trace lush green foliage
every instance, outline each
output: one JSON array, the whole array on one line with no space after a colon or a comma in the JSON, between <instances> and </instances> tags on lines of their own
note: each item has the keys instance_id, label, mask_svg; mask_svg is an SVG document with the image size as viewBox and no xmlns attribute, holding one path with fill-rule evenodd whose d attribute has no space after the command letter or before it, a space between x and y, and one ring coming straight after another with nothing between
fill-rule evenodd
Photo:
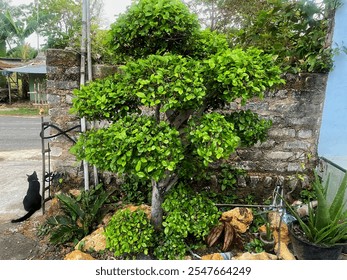
<instances>
[{"instance_id":1,"label":"lush green foliage","mask_svg":"<svg viewBox=\"0 0 347 280\"><path fill-rule=\"evenodd\" d=\"M204 238L209 232L211 228L217 223L220 216L218 209L213 202L200 193L196 193L182 184L180 184L168 194L162 206L165 212L164 233L168 236L174 236L182 238L186 238L190 235L200 239Z\"/></svg>"},{"instance_id":2,"label":"lush green foliage","mask_svg":"<svg viewBox=\"0 0 347 280\"><path fill-rule=\"evenodd\" d=\"M262 142L266 140L268 129L272 126L272 121L270 120L261 119L258 115L249 110L239 111L233 112L224 117L234 124L234 128L238 136L240 137L242 146L250 147L255 144L259 141Z\"/></svg>"},{"instance_id":3,"label":"lush green foliage","mask_svg":"<svg viewBox=\"0 0 347 280\"><path fill-rule=\"evenodd\" d=\"M104 170L108 170L121 173L131 172L141 178L151 178L158 180L164 176L166 170L172 171L176 169L178 164L183 158L183 148L179 138L179 133L175 128L171 128L167 123L162 121L158 125L152 118L145 116L136 116L132 115L119 120L105 129L94 130L90 131L79 139L78 143L74 146L73 151L78 157L87 159L90 163L95 165Z\"/></svg>"},{"instance_id":4,"label":"lush green foliage","mask_svg":"<svg viewBox=\"0 0 347 280\"><path fill-rule=\"evenodd\" d=\"M261 95L265 89L283 81L280 77L279 69L273 65L273 58L254 49L246 51L237 50L227 51L202 62L180 56L167 55L161 56L155 55L127 63L114 77L99 81L95 81L75 92L74 111L89 118L116 120L109 128L93 131L82 137L72 151L80 158L84 158L103 169L123 173L134 169L138 176L159 179L165 174L165 170L174 171L179 167L178 163L183 160L183 154L187 158L194 156L207 165L216 160L228 157L240 143L238 134L240 132L248 144L257 140L264 140L268 122L257 120L254 114L246 113L238 118L238 132L234 128L233 119L224 117L218 113L206 113L201 116L202 112L240 97L244 101L255 95ZM179 112L186 111L185 119L192 117L185 127L185 134L180 134L173 126L179 127L181 124L174 118L158 122L158 118L132 115L125 118L126 114L141 112L143 106L156 108L167 115L173 111ZM188 144L180 144L180 137L183 142ZM185 154L189 150L189 155Z\"/></svg>"},{"instance_id":5,"label":"lush green foliage","mask_svg":"<svg viewBox=\"0 0 347 280\"><path fill-rule=\"evenodd\" d=\"M176 237L172 236L168 236L166 235L162 232L161 231L157 237L157 245L154 249L153 255L154 255L156 259L161 260L172 260L183 259L186 254L187 250L187 245L184 240L183 238Z\"/></svg>"},{"instance_id":6,"label":"lush green foliage","mask_svg":"<svg viewBox=\"0 0 347 280\"><path fill-rule=\"evenodd\" d=\"M149 253L149 249L153 246L154 236L154 229L144 211L139 209L132 212L128 209L121 210L118 210L113 216L105 229L105 233L107 244L107 248L114 252L115 256L128 255L139 253L143 253L147 255Z\"/></svg>"},{"instance_id":7,"label":"lush green foliage","mask_svg":"<svg viewBox=\"0 0 347 280\"><path fill-rule=\"evenodd\" d=\"M160 205L167 191L178 181L179 177L187 177L192 166L207 166L214 161L228 157L240 144L240 139L232 122L215 110L239 97L244 105L248 99L256 96L262 97L264 91L284 82L274 57L254 48L231 50L227 48L226 38L213 32L200 30L195 16L191 15L188 10L181 1L138 0L114 24L110 33L112 48L115 58L121 61L128 60L114 76L102 81L95 81L74 92L73 112L90 119L109 120L110 124L107 128L88 132L82 136L72 150L79 159L84 159L104 170L132 174L140 178L152 181L152 186L159 192L153 192L152 205L152 212L158 212L151 217L162 218ZM152 221L156 228L162 222Z\"/></svg>"},{"instance_id":8,"label":"lush green foliage","mask_svg":"<svg viewBox=\"0 0 347 280\"><path fill-rule=\"evenodd\" d=\"M152 254L158 259L181 259L186 255L187 249L187 243L196 244L203 241L205 236L207 236L211 228L219 221L220 213L212 201L208 199L206 195L196 193L181 183L177 188L173 189L168 195L162 205L165 212L163 225L164 229L162 232L155 232L146 215L142 210L138 210L131 212L127 209L117 211L110 221L105 230L108 248L118 256L126 254L130 255L138 253Z\"/></svg>"},{"instance_id":9,"label":"lush green foliage","mask_svg":"<svg viewBox=\"0 0 347 280\"><path fill-rule=\"evenodd\" d=\"M0 51L1 51L3 56L18 58L25 60L33 58L37 53L30 45L25 43L25 39L29 37L38 28L38 24L37 20L30 15L29 9L30 5L22 5L18 7L12 7L7 4L5 5L0 2L0 24L1 28L0 33L0 45L3 41L5 43ZM12 47L7 53L6 51L6 44Z\"/></svg>"},{"instance_id":10,"label":"lush green foliage","mask_svg":"<svg viewBox=\"0 0 347 280\"><path fill-rule=\"evenodd\" d=\"M151 182L147 180L140 179L140 178L133 174L125 174L122 179L123 180L120 186L120 190L118 194L116 194L118 200L122 201L123 204L135 203L136 205L141 204L150 204L151 192Z\"/></svg>"},{"instance_id":11,"label":"lush green foliage","mask_svg":"<svg viewBox=\"0 0 347 280\"><path fill-rule=\"evenodd\" d=\"M217 224L220 217L220 213L214 203L203 194L199 193L196 193L186 186L182 184L180 184L168 194L162 206L165 213L163 225L164 229L163 233L164 237L154 252L155 256L160 259L173 259L182 258L185 254L187 250L185 243L189 238L194 238L195 242L203 241L210 231L213 226Z\"/></svg>"},{"instance_id":12,"label":"lush green foliage","mask_svg":"<svg viewBox=\"0 0 347 280\"><path fill-rule=\"evenodd\" d=\"M347 173L346 173L331 203L327 199L329 185L329 181L328 179L324 186L316 173L315 176L315 180L313 183L313 187L316 194L318 204L316 209L309 208L309 213L307 221L303 220L291 206L287 205L287 206L298 221L301 228L305 234L306 238L311 242L316 244L331 245L344 242L347 240L347 211L344 209L345 203L344 199L347 187Z\"/></svg>"},{"instance_id":13,"label":"lush green foliage","mask_svg":"<svg viewBox=\"0 0 347 280\"><path fill-rule=\"evenodd\" d=\"M257 238L255 238L251 240L245 245L245 249L247 252L254 253L260 253L264 251L263 245L264 246L263 242L259 239Z\"/></svg>"},{"instance_id":14,"label":"lush green foliage","mask_svg":"<svg viewBox=\"0 0 347 280\"><path fill-rule=\"evenodd\" d=\"M212 56L206 62L208 65L205 78L207 83L208 90L213 92L213 98L217 97L226 102L230 102L238 98L242 99L243 105L250 98L257 96L262 97L265 90L279 84L284 83L284 80L280 78L281 72L279 68L276 64L275 57L255 48L248 48L245 50L237 49L230 49Z\"/></svg>"},{"instance_id":15,"label":"lush green foliage","mask_svg":"<svg viewBox=\"0 0 347 280\"><path fill-rule=\"evenodd\" d=\"M146 0L140 0L136 5L132 5L125 14L121 15L115 24L111 25L110 39L109 46L113 53L120 56L120 59L124 61L125 58L141 58L153 54L158 54L162 55L166 53L183 54L190 51L191 45L191 40L195 37L199 24L195 15L191 14L185 5L179 0L164 0L160 1Z\"/></svg>"},{"instance_id":16,"label":"lush green foliage","mask_svg":"<svg viewBox=\"0 0 347 280\"><path fill-rule=\"evenodd\" d=\"M60 202L63 213L55 216L49 217L45 222L48 227L48 231L50 234L50 242L57 244L65 243L71 241L78 241L85 236L88 235L99 222L103 215L102 209L104 205L111 195L112 191L106 191L100 184L88 191L83 190L79 196L75 197L61 193L56 195Z\"/></svg>"},{"instance_id":17,"label":"lush green foliage","mask_svg":"<svg viewBox=\"0 0 347 280\"><path fill-rule=\"evenodd\" d=\"M189 126L189 134L188 139L190 142L193 150L192 154L201 158L205 166L208 166L208 164L222 158L229 156L239 144L240 138L235 134L233 123L226 121L223 115L216 113L211 113L205 115L197 120L191 119L188 124Z\"/></svg>"},{"instance_id":18,"label":"lush green foliage","mask_svg":"<svg viewBox=\"0 0 347 280\"><path fill-rule=\"evenodd\" d=\"M332 19L331 14L338 4L336 0L334 5L328 4L319 6L315 1L286 1L276 0L269 3L253 17L249 19L248 24L233 35L233 44L239 46L254 46L264 50L268 53L277 54L286 72L326 72L330 70L332 66L332 52L327 38Z\"/></svg>"}]
</instances>

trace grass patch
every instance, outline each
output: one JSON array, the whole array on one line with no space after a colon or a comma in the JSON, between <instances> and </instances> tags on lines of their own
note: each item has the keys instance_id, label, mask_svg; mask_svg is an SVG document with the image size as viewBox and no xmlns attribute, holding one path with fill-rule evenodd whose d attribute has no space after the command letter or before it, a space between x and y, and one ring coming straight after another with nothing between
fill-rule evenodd
<instances>
[{"instance_id":1,"label":"grass patch","mask_svg":"<svg viewBox=\"0 0 347 280\"><path fill-rule=\"evenodd\" d=\"M14 103L13 107L11 106L0 106L0 115L5 116L39 116L40 108L38 107L33 106L29 104L26 105L28 106L16 106ZM45 112L47 111L46 109Z\"/></svg>"}]
</instances>

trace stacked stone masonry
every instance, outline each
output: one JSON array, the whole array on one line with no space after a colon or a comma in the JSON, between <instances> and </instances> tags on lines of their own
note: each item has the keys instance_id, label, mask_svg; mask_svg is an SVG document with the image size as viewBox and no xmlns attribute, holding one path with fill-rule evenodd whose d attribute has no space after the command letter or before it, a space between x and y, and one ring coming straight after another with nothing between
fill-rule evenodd
<instances>
[{"instance_id":1,"label":"stacked stone masonry","mask_svg":"<svg viewBox=\"0 0 347 280\"><path fill-rule=\"evenodd\" d=\"M299 75L286 75L286 85L278 89L266 93L263 99L255 98L249 101L242 109L250 109L264 118L271 119L273 124L269 132L268 139L263 143L259 143L254 147L245 149L241 148L229 159L230 164L243 168L248 171L248 176L239 179L240 187L246 186L253 190L257 187L257 193L263 193L259 189L266 188L268 193L279 183L284 184L289 188L295 188L298 184L301 187L307 183L307 177L316 165L318 160L317 149L327 78L327 74L301 74ZM79 119L70 113L74 89L79 88L80 70L80 58L77 53L64 50L52 50L47 50L47 83L48 101L50 105L50 119L53 124L57 125L63 129L67 129L79 123ZM70 177L81 176L80 170L81 166L69 152L71 143L62 136L54 139L51 144L54 171L66 173ZM95 78L102 78L116 71L115 67L105 66L95 66L93 72ZM239 104L235 102L229 105L225 110L240 110Z\"/></svg>"}]
</instances>

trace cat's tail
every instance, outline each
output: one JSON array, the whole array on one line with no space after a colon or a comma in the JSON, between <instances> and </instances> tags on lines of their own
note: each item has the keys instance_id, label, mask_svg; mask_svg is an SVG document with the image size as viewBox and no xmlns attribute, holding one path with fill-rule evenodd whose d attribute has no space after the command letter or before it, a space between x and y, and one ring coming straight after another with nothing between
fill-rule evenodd
<instances>
[{"instance_id":1,"label":"cat's tail","mask_svg":"<svg viewBox=\"0 0 347 280\"><path fill-rule=\"evenodd\" d=\"M37 210L35 209L30 209L30 211L22 217L17 219L11 220L11 223L16 223L24 221L31 217Z\"/></svg>"}]
</instances>

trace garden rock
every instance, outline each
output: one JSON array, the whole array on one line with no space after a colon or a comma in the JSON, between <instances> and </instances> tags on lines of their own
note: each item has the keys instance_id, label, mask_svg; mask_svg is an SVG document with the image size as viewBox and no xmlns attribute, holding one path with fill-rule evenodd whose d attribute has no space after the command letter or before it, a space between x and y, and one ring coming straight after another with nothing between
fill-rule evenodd
<instances>
[{"instance_id":1,"label":"garden rock","mask_svg":"<svg viewBox=\"0 0 347 280\"><path fill-rule=\"evenodd\" d=\"M232 258L232 260L276 260L277 258L277 256L272 254L267 253L264 251L265 252L257 253L251 253L247 252L242 254L240 254Z\"/></svg>"},{"instance_id":2,"label":"garden rock","mask_svg":"<svg viewBox=\"0 0 347 280\"><path fill-rule=\"evenodd\" d=\"M275 244L274 252L277 254L279 259L284 260L296 260L295 256L292 253L289 249L287 245L283 242L282 242Z\"/></svg>"},{"instance_id":3,"label":"garden rock","mask_svg":"<svg viewBox=\"0 0 347 280\"><path fill-rule=\"evenodd\" d=\"M242 208L238 207L229 211L222 213L221 220L230 222L230 223L238 233L245 233L248 229L253 220L253 214L251 209L247 208Z\"/></svg>"},{"instance_id":4,"label":"garden rock","mask_svg":"<svg viewBox=\"0 0 347 280\"><path fill-rule=\"evenodd\" d=\"M282 221L281 220L281 213L275 211L273 212L268 213L268 219L270 223L271 230L275 241L275 246L274 250L277 255L279 259L288 260L295 260L294 256L288 248L288 244L290 243L290 240L288 228L287 224ZM259 228L259 232L266 232L266 226L264 225Z\"/></svg>"},{"instance_id":5,"label":"garden rock","mask_svg":"<svg viewBox=\"0 0 347 280\"><path fill-rule=\"evenodd\" d=\"M130 204L126 206L125 205L124 209L128 209L132 212L137 211L135 210L139 209L145 212L149 220L151 217L151 207L147 205L144 204L137 206Z\"/></svg>"},{"instance_id":6,"label":"garden rock","mask_svg":"<svg viewBox=\"0 0 347 280\"><path fill-rule=\"evenodd\" d=\"M79 250L75 250L65 256L64 260L95 260L92 256Z\"/></svg>"},{"instance_id":7,"label":"garden rock","mask_svg":"<svg viewBox=\"0 0 347 280\"><path fill-rule=\"evenodd\" d=\"M213 253L215 254L210 254L202 256L201 259L202 260L224 260L223 256L219 253Z\"/></svg>"},{"instance_id":8,"label":"garden rock","mask_svg":"<svg viewBox=\"0 0 347 280\"><path fill-rule=\"evenodd\" d=\"M75 247L76 250L81 250L85 252L88 251L98 251L96 252L102 251L106 249L106 238L104 234L104 228L100 227L89 235L83 238Z\"/></svg>"}]
</instances>

